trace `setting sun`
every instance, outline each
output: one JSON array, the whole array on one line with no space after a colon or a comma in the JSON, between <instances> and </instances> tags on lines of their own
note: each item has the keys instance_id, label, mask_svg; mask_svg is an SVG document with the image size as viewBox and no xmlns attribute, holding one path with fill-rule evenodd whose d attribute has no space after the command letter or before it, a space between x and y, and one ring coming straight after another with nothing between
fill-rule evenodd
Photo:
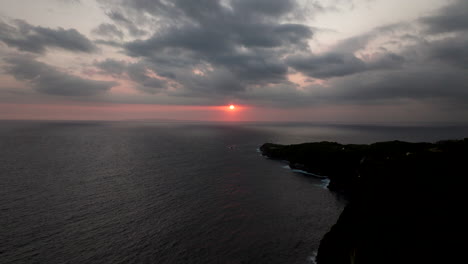
<instances>
[{"instance_id":1,"label":"setting sun","mask_svg":"<svg viewBox=\"0 0 468 264\"><path fill-rule=\"evenodd\" d=\"M234 110L235 108L235 106L234 105L230 105L229 108L230 110Z\"/></svg>"}]
</instances>

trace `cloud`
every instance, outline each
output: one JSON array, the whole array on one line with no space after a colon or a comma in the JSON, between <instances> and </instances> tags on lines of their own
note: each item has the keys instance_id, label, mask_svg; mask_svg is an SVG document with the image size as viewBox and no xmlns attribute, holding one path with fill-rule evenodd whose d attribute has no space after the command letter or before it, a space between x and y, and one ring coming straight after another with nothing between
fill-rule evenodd
<instances>
[{"instance_id":1,"label":"cloud","mask_svg":"<svg viewBox=\"0 0 468 264\"><path fill-rule=\"evenodd\" d=\"M392 71L387 71L375 73L367 72L334 80L332 84L331 88L323 90L316 95L328 102L353 103L370 103L375 104L388 103L392 103L402 99L422 100L435 100L441 102L444 100L453 101L462 101L468 104L468 76L461 70L442 68L431 66L421 66L417 68L413 67Z\"/></svg>"},{"instance_id":2,"label":"cloud","mask_svg":"<svg viewBox=\"0 0 468 264\"><path fill-rule=\"evenodd\" d=\"M231 3L233 9L237 11L237 13L255 16L257 15L276 16L281 16L287 14L292 11L293 11L297 3L294 1L286 0L280 1L282 0L258 0L254 1L236 0L232 0Z\"/></svg>"},{"instance_id":3,"label":"cloud","mask_svg":"<svg viewBox=\"0 0 468 264\"><path fill-rule=\"evenodd\" d=\"M468 34L464 34L456 37L451 37L435 41L427 45L422 47L426 51L428 56L432 61L437 62L445 63L456 67L464 69L468 69Z\"/></svg>"},{"instance_id":4,"label":"cloud","mask_svg":"<svg viewBox=\"0 0 468 264\"><path fill-rule=\"evenodd\" d=\"M327 78L332 77L343 76L363 71L367 68L364 62L352 55L343 54L335 53L330 53L316 56L312 55L307 57L300 57L300 56L289 58L288 61L291 66L301 72L305 72L308 76L319 78Z\"/></svg>"},{"instance_id":5,"label":"cloud","mask_svg":"<svg viewBox=\"0 0 468 264\"><path fill-rule=\"evenodd\" d=\"M89 53L96 52L98 49L90 40L73 28L68 30L61 28L54 29L37 26L33 26L22 20L13 20L9 24L0 20L0 41L11 47L17 48L18 50L42 54L49 48L60 48L68 51Z\"/></svg>"},{"instance_id":6,"label":"cloud","mask_svg":"<svg viewBox=\"0 0 468 264\"><path fill-rule=\"evenodd\" d=\"M466 40L460 33L450 38L428 39L417 30L435 22L438 16L451 16L457 9L448 7L413 23L402 21L386 25L380 25L374 29L342 40L329 48L327 52L318 53L308 47L315 28L301 20L299 1L261 0L250 1L244 0L218 1L214 0L191 1L100 0L110 18L119 25L141 23L143 28L150 29L153 33L147 37L127 42L122 45L123 52L139 62L133 63L111 60L102 61L95 65L106 73L118 78L128 78L138 84L138 89L147 92L156 92L177 98L186 103L191 98L198 103L200 98L208 103L225 98L234 98L255 104L274 104L278 106L293 106L313 104L374 103L397 101L403 99L456 98L464 95L465 79L460 69L466 68ZM353 4L349 1L337 1L335 6L318 1L309 6L307 11L325 12L347 9ZM300 87L289 79L291 73L297 73L309 78ZM436 89L450 84L450 88ZM462 5L458 2L453 5Z\"/></svg>"},{"instance_id":7,"label":"cloud","mask_svg":"<svg viewBox=\"0 0 468 264\"><path fill-rule=\"evenodd\" d=\"M127 68L127 73L131 80L135 81L140 85L139 89L147 92L152 93L158 92L158 90L163 89L167 87L167 82L162 78L155 76L154 72L149 69L143 65L138 63L134 64L129 64Z\"/></svg>"},{"instance_id":8,"label":"cloud","mask_svg":"<svg viewBox=\"0 0 468 264\"><path fill-rule=\"evenodd\" d=\"M286 107L321 105L399 104L402 100L429 101L435 104L463 103L467 99L468 35L465 12L466 1L450 1L444 8L412 21L399 21L386 25L381 24L369 31L342 38L338 27L325 34L313 34L318 30L310 16L319 19L322 12L353 12L352 5L369 1L335 0L331 1L257 0L152 0L98 0L104 15L92 32L100 38L90 45L103 44L104 57L91 54L80 62L88 68L90 75L97 73L107 79L121 80L141 92L130 95L117 91L108 97L116 100L148 103L215 104L232 100L247 104ZM82 79L30 58L19 61L9 60L9 73L32 84L37 91L53 94L72 94L62 85L57 85L49 79L61 79L74 84L66 86L90 94L106 92L114 84ZM16 21L0 24L0 40L9 46L43 55L48 48L65 48L66 45L37 27ZM59 35L64 29L49 29ZM92 49L66 49L71 51L96 50ZM30 71L34 77L25 77ZM355 8L356 12L363 12L361 8ZM318 42L320 50L314 49ZM40 61L48 61L45 56Z\"/></svg>"},{"instance_id":9,"label":"cloud","mask_svg":"<svg viewBox=\"0 0 468 264\"><path fill-rule=\"evenodd\" d=\"M297 6L295 1L247 1L235 0L228 3L220 1L206 0L196 2L192 1L177 0L172 2L158 1L122 1L121 4L130 8L125 9L126 15L116 12L109 13L115 21L129 21L128 17L135 13L130 10L137 10L139 14L148 14L156 21L160 22L153 35L146 39L132 41L125 44L124 49L127 55L141 59L153 71L162 76L167 76L179 84L188 95L200 94L202 92L215 94L223 93L227 96L244 91L251 86L266 85L274 83L287 83L288 67L282 59L285 55L296 50L308 50L307 40L312 37L312 31L309 26L280 19L291 14ZM193 71L203 71L203 75L194 75Z\"/></svg>"},{"instance_id":10,"label":"cloud","mask_svg":"<svg viewBox=\"0 0 468 264\"><path fill-rule=\"evenodd\" d=\"M324 79L349 75L367 71L397 68L401 66L405 59L398 55L391 53L378 54L376 57L369 61L365 61L356 57L355 55L351 54L332 52L318 55L302 56L290 57L287 61L290 66L301 72L306 74L311 77Z\"/></svg>"},{"instance_id":11,"label":"cloud","mask_svg":"<svg viewBox=\"0 0 468 264\"><path fill-rule=\"evenodd\" d=\"M462 0L458 0L448 5L437 12L433 15L424 17L419 20L426 26L426 32L432 34L444 33L462 31L468 31L468 17L467 13L468 7L468 1Z\"/></svg>"},{"instance_id":12,"label":"cloud","mask_svg":"<svg viewBox=\"0 0 468 264\"><path fill-rule=\"evenodd\" d=\"M106 23L102 23L91 32L99 37L103 37L109 39L123 39L124 35L124 33L116 26L112 24Z\"/></svg>"},{"instance_id":13,"label":"cloud","mask_svg":"<svg viewBox=\"0 0 468 264\"><path fill-rule=\"evenodd\" d=\"M128 63L124 61L120 61L111 59L108 59L103 61L95 62L95 66L97 66L103 73L111 75L118 78L123 76L127 77L131 80L138 84L137 88L142 91L149 93L156 93L168 87L168 83L164 76L157 76L151 69L151 67L149 67L143 63Z\"/></svg>"},{"instance_id":14,"label":"cloud","mask_svg":"<svg viewBox=\"0 0 468 264\"><path fill-rule=\"evenodd\" d=\"M77 4L81 3L81 0L57 0L60 2L68 3Z\"/></svg>"},{"instance_id":15,"label":"cloud","mask_svg":"<svg viewBox=\"0 0 468 264\"><path fill-rule=\"evenodd\" d=\"M134 37L140 37L145 35L148 33L144 30L143 30L136 26L134 22L127 18L121 13L116 11L111 11L107 13L107 16L116 23L125 27L129 34Z\"/></svg>"},{"instance_id":16,"label":"cloud","mask_svg":"<svg viewBox=\"0 0 468 264\"><path fill-rule=\"evenodd\" d=\"M4 69L7 73L12 75L18 80L27 82L37 91L45 94L67 96L94 96L106 92L112 87L118 85L115 82L101 81L86 79L63 72L62 72L51 66L38 61L31 57L27 56L18 55L3 59L7 63Z\"/></svg>"},{"instance_id":17,"label":"cloud","mask_svg":"<svg viewBox=\"0 0 468 264\"><path fill-rule=\"evenodd\" d=\"M95 62L95 66L99 68L105 73L109 74L113 76L118 76L122 75L126 72L128 67L126 62L124 61L120 61L112 59L108 59L99 62Z\"/></svg>"}]
</instances>

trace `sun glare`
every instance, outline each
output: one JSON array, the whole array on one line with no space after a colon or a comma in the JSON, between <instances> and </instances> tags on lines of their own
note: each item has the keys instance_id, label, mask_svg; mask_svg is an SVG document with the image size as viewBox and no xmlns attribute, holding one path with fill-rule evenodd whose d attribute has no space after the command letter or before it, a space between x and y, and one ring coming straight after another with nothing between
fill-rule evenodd
<instances>
[{"instance_id":1,"label":"sun glare","mask_svg":"<svg viewBox=\"0 0 468 264\"><path fill-rule=\"evenodd\" d=\"M230 110L234 110L235 108L235 106L234 105L230 105L229 108Z\"/></svg>"}]
</instances>

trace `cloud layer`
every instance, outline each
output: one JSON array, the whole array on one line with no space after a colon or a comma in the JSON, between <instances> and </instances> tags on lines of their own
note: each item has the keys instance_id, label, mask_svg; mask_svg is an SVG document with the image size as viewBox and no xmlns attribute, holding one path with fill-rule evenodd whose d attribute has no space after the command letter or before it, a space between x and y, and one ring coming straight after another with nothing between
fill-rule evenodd
<instances>
[{"instance_id":1,"label":"cloud layer","mask_svg":"<svg viewBox=\"0 0 468 264\"><path fill-rule=\"evenodd\" d=\"M86 37L74 29L67 29L60 28L54 29L37 26L33 26L22 20L14 20L9 24L0 20L0 41L11 47L17 48L18 50L36 53L45 53L48 48L58 48L70 51L90 53L97 51L98 49L96 45Z\"/></svg>"},{"instance_id":2,"label":"cloud layer","mask_svg":"<svg viewBox=\"0 0 468 264\"><path fill-rule=\"evenodd\" d=\"M379 25L370 30L328 42L323 49L314 50L312 42L320 42L323 34L314 24L315 18L330 13L351 12L360 1L334 1L326 5L324 1L266 0L173 0L98 0L102 17L89 32L81 32L73 28L35 26L24 20L6 19L0 20L0 43L12 51L1 63L4 73L30 86L38 92L51 95L94 96L107 92L112 97L110 88L125 84L122 89L131 89L138 94L132 101L139 96L147 103L150 97L161 103L157 98L171 98L170 103L211 105L231 101L247 104L294 108L312 105L336 105L387 104L396 106L406 100L451 105L468 105L468 17L468 4L465 0L449 1L442 7L415 19ZM57 51L87 58L73 66L88 75L86 79L77 71L71 72L46 60ZM83 1L63 1L75 6L84 5ZM334 28L326 34L339 34L340 28Z\"/></svg>"},{"instance_id":3,"label":"cloud layer","mask_svg":"<svg viewBox=\"0 0 468 264\"><path fill-rule=\"evenodd\" d=\"M308 97L312 103L324 100L331 103L335 101L351 101L399 98L424 98L452 94L457 98L465 93L466 83L461 68L466 68L466 18L460 10L467 10L465 2L458 1L432 14L410 23L417 29L410 32L406 24L383 25L369 32L342 40L330 48L327 52L317 53L310 49L308 43L313 37L313 28L299 21L291 22L290 18L299 13L298 3L294 1L204 1L200 3L178 0L169 4L163 1L107 1L109 9L124 6L129 10L127 16L142 12L155 21L164 22L162 26L155 27L155 33L147 38L126 42L123 47L125 53L144 62L146 68L172 80L182 88L179 95L202 96L221 94L242 98L262 94L266 99L277 100L278 90L292 101L278 102L279 105L305 103L303 98ZM298 72L315 80L325 80L330 89L318 86L315 82L297 92L290 92L298 85L291 82L287 74ZM376 39L385 39L389 43L398 43L399 47L393 50L384 44L370 52L369 48ZM439 34L454 33L456 35L437 38ZM418 42L405 42L411 35ZM438 92L435 85L441 90L450 89L450 93ZM291 95L301 97L295 100ZM426 80L434 80L429 85ZM268 98L268 89L272 96ZM408 76L409 71L415 75Z\"/></svg>"},{"instance_id":4,"label":"cloud layer","mask_svg":"<svg viewBox=\"0 0 468 264\"><path fill-rule=\"evenodd\" d=\"M81 78L58 70L53 67L26 56L16 56L5 59L6 64L5 69L7 73L13 75L18 80L29 82L33 88L39 92L52 95L71 96L94 96L108 91L111 87L116 85L116 82L98 81Z\"/></svg>"}]
</instances>

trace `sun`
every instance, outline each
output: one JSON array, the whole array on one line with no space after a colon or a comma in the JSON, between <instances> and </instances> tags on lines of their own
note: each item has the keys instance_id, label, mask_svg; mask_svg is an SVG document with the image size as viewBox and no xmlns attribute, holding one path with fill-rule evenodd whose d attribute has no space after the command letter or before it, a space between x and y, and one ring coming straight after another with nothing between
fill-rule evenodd
<instances>
[{"instance_id":1,"label":"sun","mask_svg":"<svg viewBox=\"0 0 468 264\"><path fill-rule=\"evenodd\" d=\"M230 110L234 110L236 107L234 105L230 105L229 108Z\"/></svg>"}]
</instances>

